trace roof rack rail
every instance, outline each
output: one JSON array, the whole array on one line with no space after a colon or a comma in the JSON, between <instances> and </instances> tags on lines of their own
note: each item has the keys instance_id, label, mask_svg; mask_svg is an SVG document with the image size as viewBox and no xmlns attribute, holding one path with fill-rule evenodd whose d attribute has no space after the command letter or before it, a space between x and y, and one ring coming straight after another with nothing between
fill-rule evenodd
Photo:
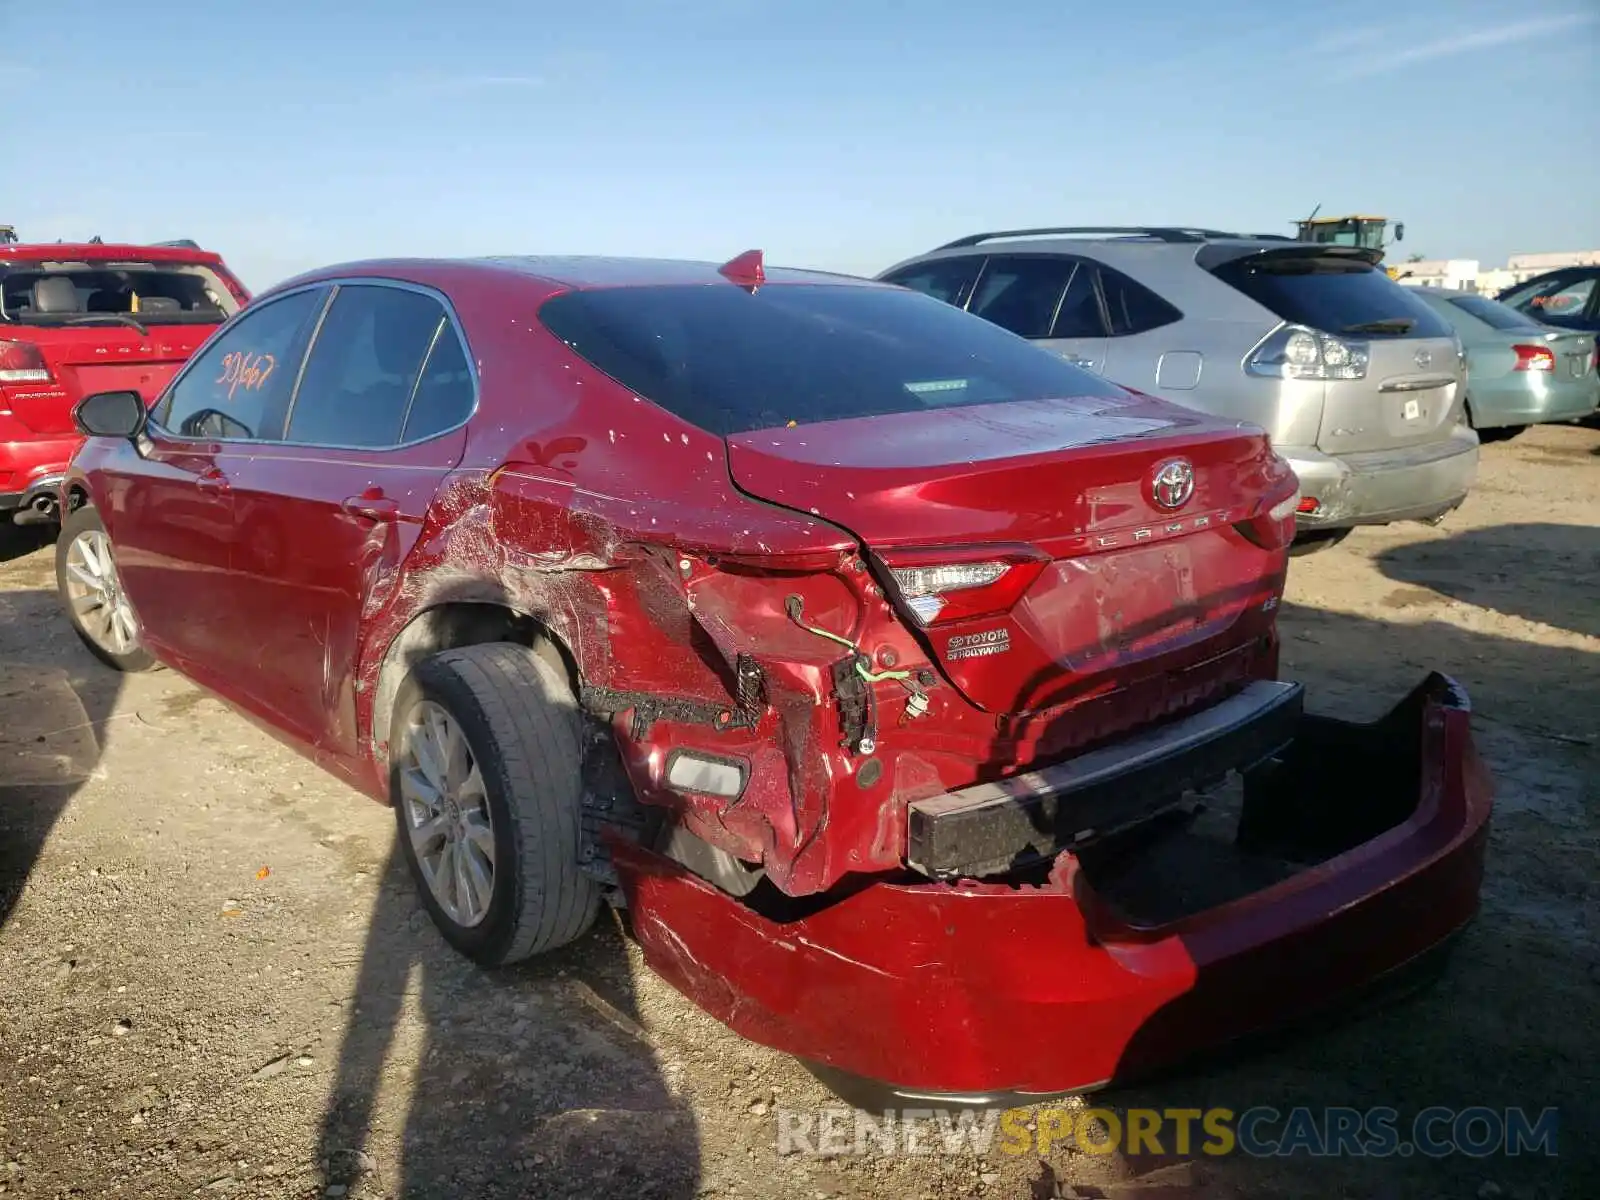
<instances>
[{"instance_id":1,"label":"roof rack rail","mask_svg":"<svg viewBox=\"0 0 1600 1200\"><path fill-rule=\"evenodd\" d=\"M1037 237L1068 235L1108 235L1130 237L1145 237L1169 243L1199 243L1214 239L1260 238L1272 240L1289 241L1295 240L1280 234L1248 234L1193 227L1167 226L1078 226L1074 227L1046 227L986 232L962 237L936 248L940 250L970 247L988 241L1006 238Z\"/></svg>"},{"instance_id":2,"label":"roof rack rail","mask_svg":"<svg viewBox=\"0 0 1600 1200\"><path fill-rule=\"evenodd\" d=\"M151 247L164 248L174 248L198 250L200 246L197 242L191 239L178 239L173 240L150 243Z\"/></svg>"}]
</instances>

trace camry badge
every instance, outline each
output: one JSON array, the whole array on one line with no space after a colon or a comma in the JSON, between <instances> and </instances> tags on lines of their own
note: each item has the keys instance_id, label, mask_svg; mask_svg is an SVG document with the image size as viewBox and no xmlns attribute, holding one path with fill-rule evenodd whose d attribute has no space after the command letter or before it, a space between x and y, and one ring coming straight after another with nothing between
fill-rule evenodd
<instances>
[{"instance_id":1,"label":"camry badge","mask_svg":"<svg viewBox=\"0 0 1600 1200\"><path fill-rule=\"evenodd\" d=\"M1154 501L1161 508L1172 510L1182 507L1193 495L1195 484L1193 467L1187 459L1175 458L1163 462L1157 466L1152 481L1151 490Z\"/></svg>"}]
</instances>

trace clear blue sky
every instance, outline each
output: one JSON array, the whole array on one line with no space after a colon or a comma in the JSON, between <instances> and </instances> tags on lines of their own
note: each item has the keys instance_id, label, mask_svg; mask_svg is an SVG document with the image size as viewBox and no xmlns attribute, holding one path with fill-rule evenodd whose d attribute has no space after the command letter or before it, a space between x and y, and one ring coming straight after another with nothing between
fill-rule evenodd
<instances>
[{"instance_id":1,"label":"clear blue sky","mask_svg":"<svg viewBox=\"0 0 1600 1200\"><path fill-rule=\"evenodd\" d=\"M310 265L380 254L623 253L722 258L756 245L773 261L866 273L966 231L1033 224L1176 222L1283 231L1320 201L1325 212L1373 211L1404 219L1408 234L1399 251L1502 262L1509 252L1600 247L1600 3L1596 0L1283 2L1279 0L1170 0L1092 4L1061 0L448 0L157 0L0 0L0 80L9 99L0 139L0 218L27 239L194 237L222 252L257 289Z\"/></svg>"}]
</instances>

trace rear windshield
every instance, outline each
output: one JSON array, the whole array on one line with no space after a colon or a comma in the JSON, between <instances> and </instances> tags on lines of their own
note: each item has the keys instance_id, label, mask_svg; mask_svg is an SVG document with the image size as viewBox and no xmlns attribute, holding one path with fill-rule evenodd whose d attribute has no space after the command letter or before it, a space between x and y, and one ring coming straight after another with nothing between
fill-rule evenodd
<instances>
[{"instance_id":1,"label":"rear windshield","mask_svg":"<svg viewBox=\"0 0 1600 1200\"><path fill-rule=\"evenodd\" d=\"M1212 268L1214 274L1284 320L1324 332L1367 338L1400 337L1449 338L1454 333L1445 319L1378 269L1365 263L1331 255L1234 259Z\"/></svg>"},{"instance_id":2,"label":"rear windshield","mask_svg":"<svg viewBox=\"0 0 1600 1200\"><path fill-rule=\"evenodd\" d=\"M1538 330L1542 327L1535 321L1517 310L1483 296L1469 295L1448 298L1449 303L1497 330Z\"/></svg>"},{"instance_id":3,"label":"rear windshield","mask_svg":"<svg viewBox=\"0 0 1600 1200\"><path fill-rule=\"evenodd\" d=\"M224 281L206 264L130 262L46 262L0 265L0 321L9 324L47 326L131 323L168 325L218 323L240 307Z\"/></svg>"},{"instance_id":4,"label":"rear windshield","mask_svg":"<svg viewBox=\"0 0 1600 1200\"><path fill-rule=\"evenodd\" d=\"M941 408L1054 398L1126 395L1121 389L984 320L919 293L901 289L832 285L769 285L754 293L720 284L573 291L550 299L539 310L543 324L587 361L628 388L702 429L724 436L757 429Z\"/></svg>"}]
</instances>

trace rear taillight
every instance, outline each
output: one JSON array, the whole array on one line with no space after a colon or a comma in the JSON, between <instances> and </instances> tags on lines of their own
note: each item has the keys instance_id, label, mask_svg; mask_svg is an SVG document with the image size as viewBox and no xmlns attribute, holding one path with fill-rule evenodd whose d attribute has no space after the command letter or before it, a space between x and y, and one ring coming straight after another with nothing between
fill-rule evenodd
<instances>
[{"instance_id":1,"label":"rear taillight","mask_svg":"<svg viewBox=\"0 0 1600 1200\"><path fill-rule=\"evenodd\" d=\"M1041 574L1049 558L1039 551L1027 547L981 548L897 552L887 566L900 598L919 625L924 627L1009 611Z\"/></svg>"},{"instance_id":2,"label":"rear taillight","mask_svg":"<svg viewBox=\"0 0 1600 1200\"><path fill-rule=\"evenodd\" d=\"M48 383L53 381L53 376L39 348L32 343L0 340L0 383Z\"/></svg>"},{"instance_id":3,"label":"rear taillight","mask_svg":"<svg viewBox=\"0 0 1600 1200\"><path fill-rule=\"evenodd\" d=\"M1519 371L1553 372L1555 368L1555 356L1552 350L1544 346L1520 344L1511 347L1516 355L1516 362L1513 369Z\"/></svg>"},{"instance_id":4,"label":"rear taillight","mask_svg":"<svg viewBox=\"0 0 1600 1200\"><path fill-rule=\"evenodd\" d=\"M1247 358L1245 368L1248 374L1274 378L1314 380L1357 380L1366 377L1369 359L1368 343L1343 339L1298 325L1284 325L1263 340Z\"/></svg>"}]
</instances>

